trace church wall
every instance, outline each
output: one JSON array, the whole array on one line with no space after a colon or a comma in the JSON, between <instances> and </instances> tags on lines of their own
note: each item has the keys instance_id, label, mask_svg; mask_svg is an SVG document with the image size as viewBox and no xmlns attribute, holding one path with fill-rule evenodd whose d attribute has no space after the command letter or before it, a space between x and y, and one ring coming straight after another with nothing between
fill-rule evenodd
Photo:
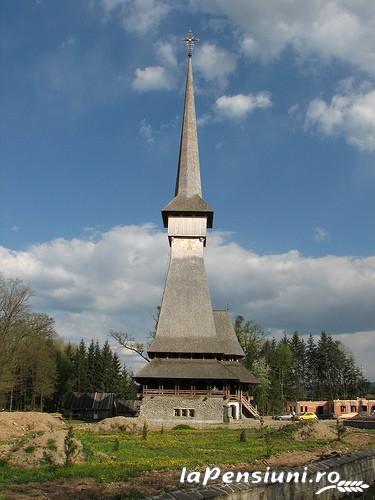
<instances>
[{"instance_id":1,"label":"church wall","mask_svg":"<svg viewBox=\"0 0 375 500\"><path fill-rule=\"evenodd\" d=\"M223 422L224 416L224 407L227 401L219 397L209 397L193 398L174 396L155 396L154 398L146 397L143 401L140 408L140 417L150 420L161 420L168 421L172 420L178 422L185 421ZM191 412L187 411L186 415L175 416L176 410L194 410ZM192 413L195 416L188 416Z\"/></svg>"},{"instance_id":2,"label":"church wall","mask_svg":"<svg viewBox=\"0 0 375 500\"><path fill-rule=\"evenodd\" d=\"M168 216L168 236L183 237L183 236L192 237L206 237L207 231L207 217L176 217Z\"/></svg>"}]
</instances>

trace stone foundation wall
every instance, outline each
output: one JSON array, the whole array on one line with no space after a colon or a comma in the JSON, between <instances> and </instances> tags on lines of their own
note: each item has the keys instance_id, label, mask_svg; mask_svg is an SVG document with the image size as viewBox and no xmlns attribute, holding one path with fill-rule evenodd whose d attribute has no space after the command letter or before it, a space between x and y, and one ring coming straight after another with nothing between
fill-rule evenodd
<instances>
[{"instance_id":1,"label":"stone foundation wall","mask_svg":"<svg viewBox=\"0 0 375 500\"><path fill-rule=\"evenodd\" d=\"M182 499L198 500L204 498L235 500L283 500L287 499L296 500L332 500L340 498L361 498L370 500L374 499L375 471L375 450L371 449L322 461L312 463L307 466L309 474L315 474L319 472L327 473L318 484L312 484L308 481L304 483L294 483L253 485L240 483L232 484L211 484L210 486L176 491L159 496L152 497L153 500ZM361 481L374 486L355 497L353 493L340 492L337 488L327 490L320 495L316 496L317 489L333 484L328 481L326 477L330 471L338 472L341 479L353 481ZM287 470L292 471L303 471L302 467Z\"/></svg>"},{"instance_id":2,"label":"stone foundation wall","mask_svg":"<svg viewBox=\"0 0 375 500\"><path fill-rule=\"evenodd\" d=\"M225 407L227 401L220 397L207 397L193 398L177 396L156 396L152 397L146 397L142 402L139 417L148 420L173 421L186 423L188 421L201 421L214 423L223 422ZM175 409L185 409L194 411L194 417L188 416L175 416Z\"/></svg>"},{"instance_id":3,"label":"stone foundation wall","mask_svg":"<svg viewBox=\"0 0 375 500\"><path fill-rule=\"evenodd\" d=\"M375 429L375 419L371 420L361 420L357 419L359 420L344 420L343 424L346 426L354 427L364 429Z\"/></svg>"}]
</instances>

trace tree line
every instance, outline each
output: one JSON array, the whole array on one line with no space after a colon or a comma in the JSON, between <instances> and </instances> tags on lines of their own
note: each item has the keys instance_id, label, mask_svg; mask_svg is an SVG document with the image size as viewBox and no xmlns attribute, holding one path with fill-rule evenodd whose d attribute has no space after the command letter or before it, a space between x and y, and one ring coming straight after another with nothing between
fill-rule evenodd
<instances>
[{"instance_id":1,"label":"tree line","mask_svg":"<svg viewBox=\"0 0 375 500\"><path fill-rule=\"evenodd\" d=\"M268 337L263 327L252 320L247 320L242 316L237 316L234 326L236 334L245 353L244 365L259 379L260 383L255 390L255 400L264 415L280 411L284 408L287 401L317 400L348 399L366 395L370 389L370 384L356 364L352 354L342 343L331 335L323 331L317 339L310 334L306 339L296 331L289 338L286 334L279 340Z\"/></svg>"},{"instance_id":2,"label":"tree line","mask_svg":"<svg viewBox=\"0 0 375 500\"><path fill-rule=\"evenodd\" d=\"M136 386L128 369L112 351L107 340L102 347L93 340L87 347L83 340L77 345L66 343L57 336L54 319L45 314L32 312L30 308L31 289L19 280L7 280L0 277L0 409L17 410L57 410L62 406L67 393L72 391L83 392L114 392L123 399L134 399L136 392Z\"/></svg>"},{"instance_id":3,"label":"tree line","mask_svg":"<svg viewBox=\"0 0 375 500\"><path fill-rule=\"evenodd\" d=\"M56 410L62 407L66 395L70 392L115 392L120 398L131 399L136 398L137 388L131 374L107 341L101 346L93 340L87 345L82 339L79 345L67 343L57 337L54 319L45 314L32 312L30 308L31 289L19 280L7 280L0 277L0 409L21 410ZM370 391L370 385L356 364L352 354L341 342L325 332L321 332L319 339L310 335L307 339L296 332L279 340L269 338L264 329L253 320L247 320L242 316L237 316L234 326L236 334L245 353L244 364L260 381L255 390L256 403L264 414L280 411L287 401L346 399L364 395ZM147 346L136 342L127 334L111 331L111 335L122 347L134 350L143 357ZM154 319L157 324L159 307Z\"/></svg>"}]
</instances>

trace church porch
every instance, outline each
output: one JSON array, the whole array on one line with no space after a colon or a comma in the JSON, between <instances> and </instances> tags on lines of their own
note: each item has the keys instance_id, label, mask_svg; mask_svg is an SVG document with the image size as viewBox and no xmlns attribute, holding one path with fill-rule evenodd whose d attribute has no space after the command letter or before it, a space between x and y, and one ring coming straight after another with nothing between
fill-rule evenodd
<instances>
[{"instance_id":1,"label":"church porch","mask_svg":"<svg viewBox=\"0 0 375 500\"><path fill-rule=\"evenodd\" d=\"M149 382L142 385L141 392L141 397L144 398L148 396L164 396L177 395L193 397L207 396L220 397L231 400L236 400L240 401L242 397L249 401L254 399L248 386L239 386L219 381L211 381L203 384L202 381L194 381L188 384L185 380L177 381L157 381L157 382L150 380Z\"/></svg>"}]
</instances>

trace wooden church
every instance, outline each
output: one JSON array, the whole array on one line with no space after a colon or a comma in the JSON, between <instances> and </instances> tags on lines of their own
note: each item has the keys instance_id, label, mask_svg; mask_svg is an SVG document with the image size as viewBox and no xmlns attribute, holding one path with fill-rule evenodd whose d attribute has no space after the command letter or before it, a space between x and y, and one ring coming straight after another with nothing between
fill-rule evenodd
<instances>
[{"instance_id":1,"label":"wooden church","mask_svg":"<svg viewBox=\"0 0 375 500\"><path fill-rule=\"evenodd\" d=\"M151 361L135 375L135 380L140 384L141 398L140 416L147 419L162 420L192 420L210 422L222 422L232 418L258 417L257 409L252 405L254 386L258 381L242 364L244 353L237 339L227 310L213 310L204 264L204 249L206 245L207 229L213 227L213 211L202 197L195 105L192 60L192 49L196 40L190 30L185 40L188 50L187 73L182 129L175 196L162 210L162 216L170 244L170 260L155 338L147 350Z\"/></svg>"}]
</instances>

